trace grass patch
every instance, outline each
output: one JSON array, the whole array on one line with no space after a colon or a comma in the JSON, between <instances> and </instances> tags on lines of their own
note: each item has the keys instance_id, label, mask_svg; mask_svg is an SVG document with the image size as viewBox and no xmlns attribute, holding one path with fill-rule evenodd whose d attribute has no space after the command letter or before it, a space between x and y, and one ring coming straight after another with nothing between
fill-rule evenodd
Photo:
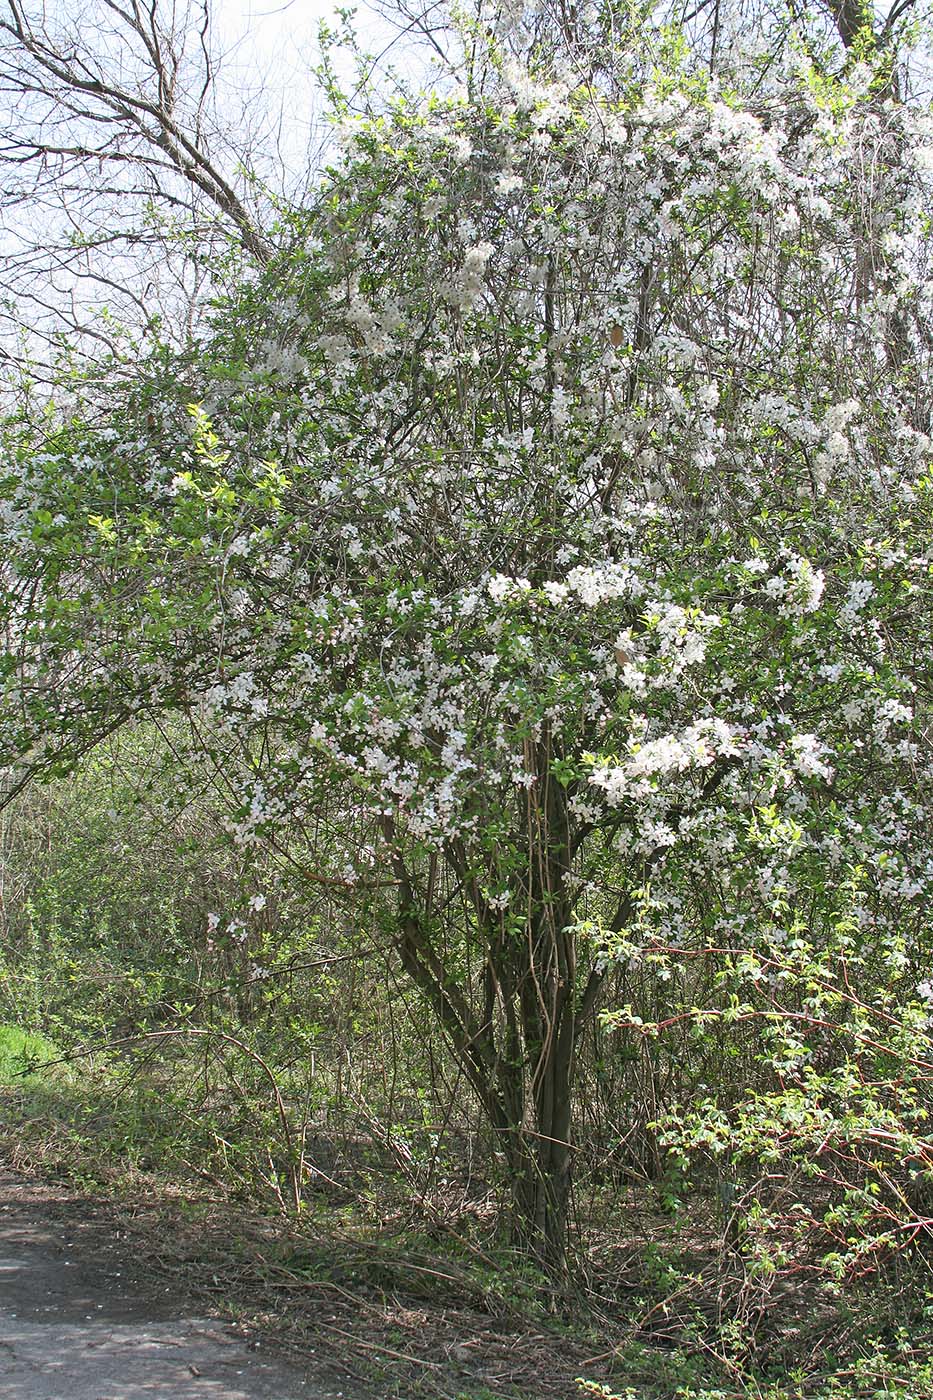
<instances>
[{"instance_id":1,"label":"grass patch","mask_svg":"<svg viewBox=\"0 0 933 1400\"><path fill-rule=\"evenodd\" d=\"M26 1032L16 1026L0 1025L0 1084L12 1085L58 1057L59 1052L56 1046L45 1037L39 1034Z\"/></svg>"}]
</instances>

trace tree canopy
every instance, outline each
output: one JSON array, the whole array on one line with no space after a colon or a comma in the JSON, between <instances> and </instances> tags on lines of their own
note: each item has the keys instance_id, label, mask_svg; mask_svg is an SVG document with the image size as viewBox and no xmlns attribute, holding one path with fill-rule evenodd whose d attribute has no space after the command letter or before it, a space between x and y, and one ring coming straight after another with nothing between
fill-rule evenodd
<instances>
[{"instance_id":1,"label":"tree canopy","mask_svg":"<svg viewBox=\"0 0 933 1400\"><path fill-rule=\"evenodd\" d=\"M503 32L467 29L462 87L335 112L335 148L318 187L236 255L241 271L182 350L161 346L107 382L67 381L44 413L6 421L3 496L5 650L2 753L15 785L34 773L65 772L107 732L151 716L182 715L191 728L191 783L206 763L227 801L232 842L289 850L302 878L328 881L368 898L386 943L432 1006L492 1127L511 1175L516 1234L550 1265L563 1257L572 1169L576 1045L599 1012L634 1023L603 997L607 969L632 967L689 990L691 958L716 952L729 959L732 1015L757 1015L762 982L774 995L782 959L832 970L838 954L909 980L926 954L932 862L928 812L931 440L929 223L933 134L927 115L893 88L891 57L863 25L858 49L831 71L802 34L761 81L753 64L721 77L668 28L647 51L601 33L588 72L555 61L543 41L519 56ZM774 1053L788 1079L812 1073L812 1045L788 1041L784 1022ZM325 806L341 835L318 845L307 835Z\"/></svg>"}]
</instances>

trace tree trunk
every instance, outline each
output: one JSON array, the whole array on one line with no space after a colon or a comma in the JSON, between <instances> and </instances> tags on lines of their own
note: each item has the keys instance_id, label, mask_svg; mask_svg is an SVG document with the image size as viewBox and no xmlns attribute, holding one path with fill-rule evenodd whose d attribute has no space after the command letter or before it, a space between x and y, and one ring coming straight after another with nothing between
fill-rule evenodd
<instances>
[{"instance_id":1,"label":"tree trunk","mask_svg":"<svg viewBox=\"0 0 933 1400\"><path fill-rule=\"evenodd\" d=\"M555 1051L542 1075L534 1110L534 1127L518 1127L512 1135L507 1156L511 1179L512 1237L515 1244L534 1258L550 1276L565 1270L572 1171L571 1117L572 1099L572 1045L569 1055L563 1042L569 1037L558 1036Z\"/></svg>"},{"instance_id":2,"label":"tree trunk","mask_svg":"<svg viewBox=\"0 0 933 1400\"><path fill-rule=\"evenodd\" d=\"M547 736L527 743L524 764L534 780L519 818L520 841L528 857L519 874L509 873L513 907L526 911L520 926L507 927L500 912L486 902L476 871L498 882L495 855L452 841L443 853L446 864L472 905L474 923L468 935L482 951L483 977L471 987L459 982L440 950L432 920L433 882L416 882L403 857L391 817L382 821L401 897L396 945L405 969L426 996L479 1099L505 1159L509 1177L512 1240L552 1277L565 1270L572 1173L571 1121L576 1042L579 1029L594 1014L601 975L594 967L579 988L573 902L566 884L573 844L566 793L550 772L553 755Z\"/></svg>"},{"instance_id":3,"label":"tree trunk","mask_svg":"<svg viewBox=\"0 0 933 1400\"><path fill-rule=\"evenodd\" d=\"M536 774L535 800L529 802L526 816L529 848L527 940L522 942L523 962L517 981L526 1078L525 1113L515 1136L512 1171L513 1237L551 1273L560 1272L565 1266L572 1168L571 1120L577 1014L576 985L576 941L573 929L573 906L564 882L570 863L571 835L565 792L551 774L552 749L546 737L530 748L525 764Z\"/></svg>"},{"instance_id":4,"label":"tree trunk","mask_svg":"<svg viewBox=\"0 0 933 1400\"><path fill-rule=\"evenodd\" d=\"M509 1168L511 1175L511 1237L516 1247L529 1256L552 1278L565 1272L570 1192L569 1148L561 1145L556 1156L542 1161L541 1144L526 1132L518 1131L509 1156Z\"/></svg>"}]
</instances>

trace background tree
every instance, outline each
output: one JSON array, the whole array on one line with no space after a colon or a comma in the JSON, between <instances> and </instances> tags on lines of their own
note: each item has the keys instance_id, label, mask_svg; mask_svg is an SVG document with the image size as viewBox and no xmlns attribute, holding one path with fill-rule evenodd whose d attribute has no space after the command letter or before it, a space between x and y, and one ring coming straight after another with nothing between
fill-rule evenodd
<instances>
[{"instance_id":1,"label":"background tree","mask_svg":"<svg viewBox=\"0 0 933 1400\"><path fill-rule=\"evenodd\" d=\"M62 355L133 354L135 345L158 338L182 345L195 331L204 304L238 245L260 262L267 255L274 216L271 194L301 189L316 161L313 132L296 170L284 173L274 99L258 91L237 91L227 74L229 57L209 7L109 2L35 8L9 0L0 19L0 154L7 263L4 321L5 352L16 359L26 354L34 376Z\"/></svg>"}]
</instances>

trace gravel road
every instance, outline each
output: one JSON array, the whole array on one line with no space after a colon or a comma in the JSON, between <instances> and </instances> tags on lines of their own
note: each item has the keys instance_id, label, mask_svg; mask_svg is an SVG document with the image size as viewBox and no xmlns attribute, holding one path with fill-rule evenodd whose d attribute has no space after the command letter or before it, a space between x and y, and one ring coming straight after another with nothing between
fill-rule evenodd
<instances>
[{"instance_id":1,"label":"gravel road","mask_svg":"<svg viewBox=\"0 0 933 1400\"><path fill-rule=\"evenodd\" d=\"M198 1316L162 1282L147 1279L123 1241L109 1241L97 1231L86 1237L66 1213L56 1212L47 1191L0 1171L0 1397L4 1400L337 1400L344 1393L265 1354L262 1348L219 1320Z\"/></svg>"}]
</instances>

